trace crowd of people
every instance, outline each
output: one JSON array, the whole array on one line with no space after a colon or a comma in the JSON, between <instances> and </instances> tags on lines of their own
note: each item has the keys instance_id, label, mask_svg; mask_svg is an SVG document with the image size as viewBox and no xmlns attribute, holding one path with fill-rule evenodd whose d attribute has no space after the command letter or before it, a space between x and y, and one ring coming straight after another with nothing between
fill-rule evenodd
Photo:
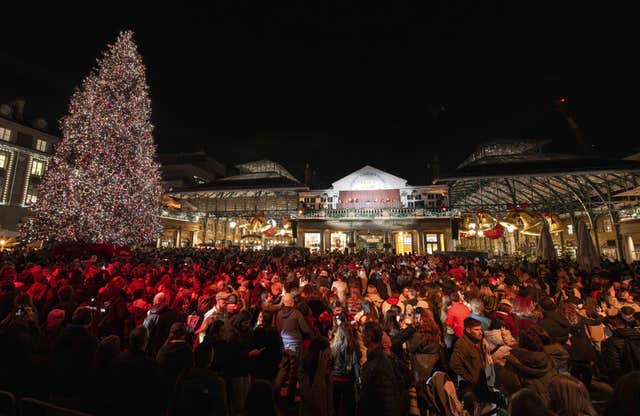
<instances>
[{"instance_id":1,"label":"crowd of people","mask_svg":"<svg viewBox=\"0 0 640 416\"><path fill-rule=\"evenodd\" d=\"M640 410L640 330L640 265L607 261L587 274L569 259L551 262L495 261L466 256L402 255L381 252L319 253L279 247L270 251L248 251L201 249L142 249L126 257L102 258L95 255L81 258L58 257L50 252L0 253L0 388L21 397L31 397L97 415L428 415L475 415L495 413L518 415L636 415Z\"/></svg>"}]
</instances>

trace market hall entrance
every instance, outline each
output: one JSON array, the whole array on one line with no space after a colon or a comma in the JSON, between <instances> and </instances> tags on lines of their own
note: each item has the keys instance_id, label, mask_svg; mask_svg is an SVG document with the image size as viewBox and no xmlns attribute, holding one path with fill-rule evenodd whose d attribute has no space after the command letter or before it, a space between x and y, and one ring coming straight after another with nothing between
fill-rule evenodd
<instances>
[{"instance_id":1,"label":"market hall entrance","mask_svg":"<svg viewBox=\"0 0 640 416\"><path fill-rule=\"evenodd\" d=\"M384 249L383 245L385 241L384 240L384 231L362 231L357 233L356 248L358 251L364 249L373 249L382 251Z\"/></svg>"}]
</instances>

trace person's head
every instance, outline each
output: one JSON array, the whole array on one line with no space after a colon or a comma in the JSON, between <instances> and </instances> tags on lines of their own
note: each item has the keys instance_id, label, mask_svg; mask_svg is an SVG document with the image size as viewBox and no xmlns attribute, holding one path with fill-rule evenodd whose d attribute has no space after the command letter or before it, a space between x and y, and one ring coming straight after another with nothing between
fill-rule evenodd
<instances>
[{"instance_id":1,"label":"person's head","mask_svg":"<svg viewBox=\"0 0 640 416\"><path fill-rule=\"evenodd\" d=\"M484 303L481 299L477 298L475 298L470 301L471 310L473 314L478 315L482 315L484 312Z\"/></svg>"},{"instance_id":2,"label":"person's head","mask_svg":"<svg viewBox=\"0 0 640 416\"><path fill-rule=\"evenodd\" d=\"M206 369L210 367L213 361L214 355L214 350L211 344L207 343L200 343L196 348L194 352L195 367L202 369Z\"/></svg>"},{"instance_id":3,"label":"person's head","mask_svg":"<svg viewBox=\"0 0 640 416\"><path fill-rule=\"evenodd\" d=\"M167 298L165 294L166 293L160 292L155 295L153 299L153 303L154 307L158 308L163 307L168 304L167 303Z\"/></svg>"},{"instance_id":4,"label":"person's head","mask_svg":"<svg viewBox=\"0 0 640 416\"><path fill-rule=\"evenodd\" d=\"M381 345L382 339L382 329L378 323L369 321L365 323L363 327L363 340L365 345L368 349L372 349L376 347Z\"/></svg>"},{"instance_id":5,"label":"person's head","mask_svg":"<svg viewBox=\"0 0 640 416\"><path fill-rule=\"evenodd\" d=\"M522 388L512 395L509 401L508 414L511 416L552 416L553 414L544 404L544 402L541 396L533 390L528 388Z\"/></svg>"},{"instance_id":6,"label":"person's head","mask_svg":"<svg viewBox=\"0 0 640 416\"><path fill-rule=\"evenodd\" d=\"M294 297L292 293L285 293L283 297L283 306L286 307L293 307L295 306Z\"/></svg>"},{"instance_id":7,"label":"person's head","mask_svg":"<svg viewBox=\"0 0 640 416\"><path fill-rule=\"evenodd\" d=\"M550 345L554 343L553 339L551 337L546 330L538 325L533 325L529 327L529 331L530 330L536 334L540 339L543 345Z\"/></svg>"},{"instance_id":8,"label":"person's head","mask_svg":"<svg viewBox=\"0 0 640 416\"><path fill-rule=\"evenodd\" d=\"M482 332L481 322L473 318L468 317L464 321L464 330L467 335L473 340L478 342L482 340L483 336L483 330Z\"/></svg>"},{"instance_id":9,"label":"person's head","mask_svg":"<svg viewBox=\"0 0 640 416\"><path fill-rule=\"evenodd\" d=\"M399 315L397 311L393 309L390 309L385 313L384 318L384 327L385 331L389 331L393 329L399 329L400 327L398 320L400 315Z\"/></svg>"},{"instance_id":10,"label":"person's head","mask_svg":"<svg viewBox=\"0 0 640 416\"><path fill-rule=\"evenodd\" d=\"M460 294L456 291L455 291L449 295L449 297L452 303L460 302L462 300Z\"/></svg>"},{"instance_id":11,"label":"person's head","mask_svg":"<svg viewBox=\"0 0 640 416\"><path fill-rule=\"evenodd\" d=\"M633 416L637 415L640 408L640 396L637 391L640 391L640 371L634 371L621 377L616 384L612 395L607 404L605 415L608 416Z\"/></svg>"},{"instance_id":12,"label":"person's head","mask_svg":"<svg viewBox=\"0 0 640 416\"><path fill-rule=\"evenodd\" d=\"M544 351L543 345L544 345L542 341L536 332L529 328L525 330L520 332L519 342L521 347L531 351L540 352Z\"/></svg>"},{"instance_id":13,"label":"person's head","mask_svg":"<svg viewBox=\"0 0 640 416\"><path fill-rule=\"evenodd\" d=\"M612 331L616 329L623 328L625 327L625 323L620 313L618 313L618 314L610 316L608 316L604 318L604 322Z\"/></svg>"},{"instance_id":14,"label":"person's head","mask_svg":"<svg viewBox=\"0 0 640 416\"><path fill-rule=\"evenodd\" d=\"M622 290L620 293L620 298L624 301L629 303L633 303L634 302L634 298L630 291L626 290Z\"/></svg>"},{"instance_id":15,"label":"person's head","mask_svg":"<svg viewBox=\"0 0 640 416\"><path fill-rule=\"evenodd\" d=\"M554 311L556 308L556 304L552 297L545 297L540 301L540 305L543 311L548 312Z\"/></svg>"},{"instance_id":16,"label":"person's head","mask_svg":"<svg viewBox=\"0 0 640 416\"><path fill-rule=\"evenodd\" d=\"M349 324L347 321L342 321L337 325L335 326L333 332L333 336L331 340L331 348L334 355L341 351L354 351L355 341L351 332Z\"/></svg>"},{"instance_id":17,"label":"person's head","mask_svg":"<svg viewBox=\"0 0 640 416\"><path fill-rule=\"evenodd\" d=\"M91 323L92 319L92 311L87 307L80 307L76 308L72 316L71 323L74 325L83 326L87 326Z\"/></svg>"},{"instance_id":18,"label":"person's head","mask_svg":"<svg viewBox=\"0 0 640 416\"><path fill-rule=\"evenodd\" d=\"M47 317L46 328L50 330L53 330L61 327L65 320L66 316L66 312L62 309L54 309L49 312Z\"/></svg>"},{"instance_id":19,"label":"person's head","mask_svg":"<svg viewBox=\"0 0 640 416\"><path fill-rule=\"evenodd\" d=\"M558 375L553 378L548 387L550 398L550 406L551 410L563 415L572 416L598 416L592 405L588 391L582 382L573 377L565 375Z\"/></svg>"},{"instance_id":20,"label":"person's head","mask_svg":"<svg viewBox=\"0 0 640 416\"><path fill-rule=\"evenodd\" d=\"M260 326L268 328L272 326L273 318L273 313L268 311L261 311L258 316L257 323L258 326Z\"/></svg>"},{"instance_id":21,"label":"person's head","mask_svg":"<svg viewBox=\"0 0 640 416\"><path fill-rule=\"evenodd\" d=\"M61 287L58 291L58 297L61 302L66 303L71 301L73 296L73 287L69 285L66 285Z\"/></svg>"},{"instance_id":22,"label":"person's head","mask_svg":"<svg viewBox=\"0 0 640 416\"><path fill-rule=\"evenodd\" d=\"M95 359L96 359L96 364L98 368L107 368L113 360L120 352L120 338L116 335L109 335L100 341L97 347Z\"/></svg>"},{"instance_id":23,"label":"person's head","mask_svg":"<svg viewBox=\"0 0 640 416\"><path fill-rule=\"evenodd\" d=\"M509 300L505 299L502 299L499 303L496 309L498 311L503 312L508 314L511 313L512 309L512 304Z\"/></svg>"},{"instance_id":24,"label":"person's head","mask_svg":"<svg viewBox=\"0 0 640 416\"><path fill-rule=\"evenodd\" d=\"M129 338L129 346L131 351L136 352L141 352L146 350L149 339L149 333L146 327L141 324L133 329L130 333Z\"/></svg>"},{"instance_id":25,"label":"person's head","mask_svg":"<svg viewBox=\"0 0 640 416\"><path fill-rule=\"evenodd\" d=\"M185 340L187 333L187 328L185 324L180 322L176 322L171 325L167 341L172 341Z\"/></svg>"}]
</instances>

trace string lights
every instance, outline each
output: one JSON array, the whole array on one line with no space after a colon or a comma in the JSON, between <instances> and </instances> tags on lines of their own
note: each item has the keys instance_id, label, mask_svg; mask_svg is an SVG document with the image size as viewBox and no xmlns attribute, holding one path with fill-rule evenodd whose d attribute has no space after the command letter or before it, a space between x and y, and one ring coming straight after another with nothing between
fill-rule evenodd
<instances>
[{"instance_id":1,"label":"string lights","mask_svg":"<svg viewBox=\"0 0 640 416\"><path fill-rule=\"evenodd\" d=\"M154 160L155 150L152 134L153 127L150 122L151 106L145 74L145 68L130 31L120 32L115 44L109 46L95 68L72 95L68 115L61 120L62 137L40 186L37 200L32 208L35 215L31 237L61 241L78 241L90 243L111 243L115 245L140 245L155 241L160 235L161 180L159 166Z\"/></svg>"}]
</instances>

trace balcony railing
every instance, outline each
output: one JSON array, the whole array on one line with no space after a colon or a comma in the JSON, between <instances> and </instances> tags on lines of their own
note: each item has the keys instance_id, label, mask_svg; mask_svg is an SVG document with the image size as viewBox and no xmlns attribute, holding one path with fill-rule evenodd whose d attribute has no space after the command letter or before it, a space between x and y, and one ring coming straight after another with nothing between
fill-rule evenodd
<instances>
[{"instance_id":1,"label":"balcony railing","mask_svg":"<svg viewBox=\"0 0 640 416\"><path fill-rule=\"evenodd\" d=\"M377 218L381 219L388 218L446 218L459 217L460 213L457 209L449 210L432 210L420 208L353 208L349 209L336 209L314 210L306 210L303 214L298 216L298 218L352 218L356 219L363 218Z\"/></svg>"},{"instance_id":2,"label":"balcony railing","mask_svg":"<svg viewBox=\"0 0 640 416\"><path fill-rule=\"evenodd\" d=\"M161 218L173 219L176 220L190 222L198 222L200 218L198 214L167 210L168 209L161 209Z\"/></svg>"}]
</instances>

